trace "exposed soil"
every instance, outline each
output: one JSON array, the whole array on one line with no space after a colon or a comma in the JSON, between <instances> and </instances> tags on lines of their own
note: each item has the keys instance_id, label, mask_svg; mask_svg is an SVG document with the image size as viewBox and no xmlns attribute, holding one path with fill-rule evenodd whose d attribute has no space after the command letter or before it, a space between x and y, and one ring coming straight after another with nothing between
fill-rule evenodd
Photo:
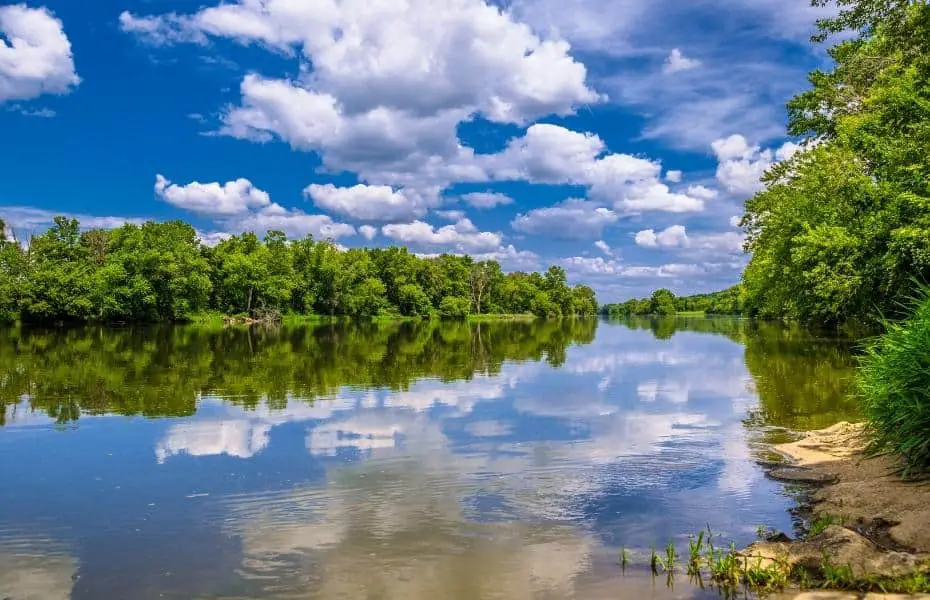
<instances>
[{"instance_id":1,"label":"exposed soil","mask_svg":"<svg viewBox=\"0 0 930 600\"><path fill-rule=\"evenodd\" d=\"M904 481L896 472L899 466L893 457L885 456L872 458L865 455L866 439L861 425L841 423L826 429L808 433L800 440L774 446L775 450L789 459L789 465L773 466L769 474L777 480L795 482L812 487L805 508L813 515L832 515L833 522L819 533L803 540L755 543L747 549L745 554L766 558L787 557L790 563L814 572L821 569L825 552L835 565L848 565L858 578L898 577L930 568L930 482Z\"/></svg>"}]
</instances>

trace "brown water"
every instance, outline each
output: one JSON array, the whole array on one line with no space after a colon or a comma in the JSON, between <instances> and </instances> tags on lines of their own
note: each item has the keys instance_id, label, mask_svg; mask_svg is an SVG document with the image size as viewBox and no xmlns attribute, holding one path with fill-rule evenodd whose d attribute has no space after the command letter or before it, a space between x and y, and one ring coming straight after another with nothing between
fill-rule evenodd
<instances>
[{"instance_id":1,"label":"brown water","mask_svg":"<svg viewBox=\"0 0 930 600\"><path fill-rule=\"evenodd\" d=\"M757 462L760 441L772 427L817 428L851 415L846 391L851 363L848 343L728 318L666 321L347 325L258 330L212 330L190 327L132 330L0 331L0 598L85 599L314 599L717 598L716 591L695 589L679 574L672 588L648 575L648 551L673 539L684 553L687 535L710 524L720 542L749 543L760 524L790 532L791 492L765 478ZM620 547L632 548L631 566L621 575Z\"/></svg>"}]
</instances>

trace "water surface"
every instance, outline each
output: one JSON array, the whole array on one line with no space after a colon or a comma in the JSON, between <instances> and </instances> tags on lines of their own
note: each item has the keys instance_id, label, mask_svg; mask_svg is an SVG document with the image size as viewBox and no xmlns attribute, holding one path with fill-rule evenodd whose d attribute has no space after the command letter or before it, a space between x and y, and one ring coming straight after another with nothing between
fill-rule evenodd
<instances>
[{"instance_id":1,"label":"water surface","mask_svg":"<svg viewBox=\"0 0 930 600\"><path fill-rule=\"evenodd\" d=\"M686 598L717 597L679 582L672 590L644 575L645 552L706 526L739 545L753 540L759 523L790 532L791 494L762 475L758 442L771 427L818 428L850 416L853 409L846 393L852 361L849 343L768 325L729 319L641 320L619 323L587 321L335 325L267 330L173 327L136 329L0 330L0 598L87 599L369 598L374 599ZM633 548L637 566L620 576L619 548Z\"/></svg>"}]
</instances>

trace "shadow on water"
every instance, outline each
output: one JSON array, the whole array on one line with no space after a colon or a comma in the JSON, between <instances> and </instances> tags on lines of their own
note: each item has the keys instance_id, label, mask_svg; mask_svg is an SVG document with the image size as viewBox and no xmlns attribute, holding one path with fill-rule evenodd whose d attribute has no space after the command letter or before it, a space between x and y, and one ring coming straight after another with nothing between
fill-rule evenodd
<instances>
[{"instance_id":1,"label":"shadow on water","mask_svg":"<svg viewBox=\"0 0 930 600\"><path fill-rule=\"evenodd\" d=\"M753 540L757 524L789 528L791 499L780 485L765 478L752 448L757 432L777 427L802 429L827 425L854 413L848 394L852 342L733 318L611 321L580 320L484 323L366 323L256 329L183 327L0 331L0 457L0 481L6 482L0 514L0 598L204 598L416 599L713 598L718 592L693 587L680 575L671 589L647 572L649 547L675 542L710 523L714 531L741 544ZM624 576L619 561L621 546L635 555Z\"/></svg>"}]
</instances>

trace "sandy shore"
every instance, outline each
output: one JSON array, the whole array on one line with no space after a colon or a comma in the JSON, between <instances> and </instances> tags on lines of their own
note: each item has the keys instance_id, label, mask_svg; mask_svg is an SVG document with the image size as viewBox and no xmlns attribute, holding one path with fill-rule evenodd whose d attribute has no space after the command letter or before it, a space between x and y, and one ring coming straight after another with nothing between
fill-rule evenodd
<instances>
[{"instance_id":1,"label":"sandy shore","mask_svg":"<svg viewBox=\"0 0 930 600\"><path fill-rule=\"evenodd\" d=\"M894 457L884 456L872 458L865 456L866 439L861 425L842 423L826 429L807 433L803 439L774 447L789 460L788 466L771 469L770 476L780 480L813 485L808 509L824 523L827 515L831 524L806 539L787 542L761 542L748 547L745 554L761 558L787 557L792 566L800 566L813 573L821 572L826 554L833 565L850 567L857 578L874 580L905 577L912 573L930 571L930 482L911 482L902 480L896 472L898 465ZM865 597L834 592L816 592L798 598L825 600Z\"/></svg>"}]
</instances>

